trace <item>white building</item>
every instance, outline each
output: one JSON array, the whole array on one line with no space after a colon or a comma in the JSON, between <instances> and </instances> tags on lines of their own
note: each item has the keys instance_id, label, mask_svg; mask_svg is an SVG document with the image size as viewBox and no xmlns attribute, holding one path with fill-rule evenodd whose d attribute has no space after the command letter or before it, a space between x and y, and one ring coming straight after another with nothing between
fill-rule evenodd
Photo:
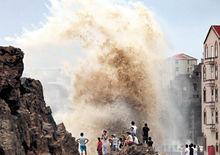
<instances>
[{"instance_id":1,"label":"white building","mask_svg":"<svg viewBox=\"0 0 220 155\"><path fill-rule=\"evenodd\" d=\"M220 48L220 25L218 26L211 26L206 37L203 46L204 44L204 51L203 56L204 54L204 59L201 70L202 70L202 125L202 130L204 137L204 153L205 155L220 154L219 151L220 139L219 135L220 131L219 118L218 119L220 107L219 101L220 102L219 94L220 80L218 70L220 63L220 56L219 52Z\"/></svg>"},{"instance_id":2,"label":"white building","mask_svg":"<svg viewBox=\"0 0 220 155\"><path fill-rule=\"evenodd\" d=\"M168 67L170 78L172 80L180 75L190 75L192 74L194 70L196 65L197 65L197 59L188 55L187 55L183 53L179 54L177 54L169 58L168 59L168 64L169 62Z\"/></svg>"}]
</instances>

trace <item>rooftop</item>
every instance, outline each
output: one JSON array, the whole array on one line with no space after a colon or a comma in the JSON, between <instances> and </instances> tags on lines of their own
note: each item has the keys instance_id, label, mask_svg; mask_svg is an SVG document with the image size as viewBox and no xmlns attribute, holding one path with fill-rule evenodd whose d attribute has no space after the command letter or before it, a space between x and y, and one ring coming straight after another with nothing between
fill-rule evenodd
<instances>
[{"instance_id":1,"label":"rooftop","mask_svg":"<svg viewBox=\"0 0 220 155\"><path fill-rule=\"evenodd\" d=\"M190 56L183 53L179 53L181 54L177 54L172 57L173 58L176 60L198 60L195 58Z\"/></svg>"},{"instance_id":2,"label":"rooftop","mask_svg":"<svg viewBox=\"0 0 220 155\"><path fill-rule=\"evenodd\" d=\"M214 31L218 38L220 38L220 25L212 25L209 30L204 41L204 43L205 43L210 32L212 29Z\"/></svg>"},{"instance_id":3,"label":"rooftop","mask_svg":"<svg viewBox=\"0 0 220 155\"><path fill-rule=\"evenodd\" d=\"M220 36L220 25L213 25L212 27L218 36L219 38Z\"/></svg>"}]
</instances>

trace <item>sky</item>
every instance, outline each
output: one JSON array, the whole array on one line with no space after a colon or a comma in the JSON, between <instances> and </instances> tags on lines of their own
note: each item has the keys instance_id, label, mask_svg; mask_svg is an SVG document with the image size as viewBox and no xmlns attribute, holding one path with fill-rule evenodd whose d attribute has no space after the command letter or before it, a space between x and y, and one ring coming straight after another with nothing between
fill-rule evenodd
<instances>
[{"instance_id":1,"label":"sky","mask_svg":"<svg viewBox=\"0 0 220 155\"><path fill-rule=\"evenodd\" d=\"M219 0L163 0L142 0L143 3L152 11L164 34L170 49L170 55L178 53L185 53L197 58L199 60L202 58L203 42L210 26L211 25L220 25L220 20L219 16L220 10L219 8L220 4ZM0 45L5 46L10 45L10 42L6 41L10 38L7 36L14 36L19 35L26 29L33 29L41 26L41 25L46 19L46 15L49 14L48 7L49 3L48 0L0 0L0 20L1 18L0 26Z\"/></svg>"}]
</instances>

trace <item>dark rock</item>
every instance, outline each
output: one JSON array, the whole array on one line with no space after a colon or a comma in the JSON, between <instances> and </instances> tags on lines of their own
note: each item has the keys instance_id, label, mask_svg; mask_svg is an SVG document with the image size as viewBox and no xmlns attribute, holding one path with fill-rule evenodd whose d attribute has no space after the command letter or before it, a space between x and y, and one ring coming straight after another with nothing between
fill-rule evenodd
<instances>
[{"instance_id":1,"label":"dark rock","mask_svg":"<svg viewBox=\"0 0 220 155\"><path fill-rule=\"evenodd\" d=\"M0 154L10 155L13 154L21 155L25 154L30 155L42 154L63 155L78 155L78 146L71 134L66 131L64 124L61 124L57 126L52 116L52 112L50 107L46 106L44 99L43 93L43 89L40 81L28 78L21 78L23 70L23 53L20 49L11 47L0 47Z\"/></svg>"}]
</instances>

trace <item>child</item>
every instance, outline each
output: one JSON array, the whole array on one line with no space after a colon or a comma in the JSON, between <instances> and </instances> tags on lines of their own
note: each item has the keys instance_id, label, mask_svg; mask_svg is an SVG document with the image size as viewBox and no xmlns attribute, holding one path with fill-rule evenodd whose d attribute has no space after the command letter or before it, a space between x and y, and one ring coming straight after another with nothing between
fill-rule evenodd
<instances>
[{"instance_id":1,"label":"child","mask_svg":"<svg viewBox=\"0 0 220 155\"><path fill-rule=\"evenodd\" d=\"M83 155L83 152L85 152L85 155L87 155L87 151L86 144L90 141L88 139L84 137L84 133L80 133L80 138L76 140L80 145L79 145L81 153L81 155Z\"/></svg>"},{"instance_id":2,"label":"child","mask_svg":"<svg viewBox=\"0 0 220 155\"><path fill-rule=\"evenodd\" d=\"M118 148L118 139L115 134L113 134L112 139L112 151L116 151Z\"/></svg>"},{"instance_id":3,"label":"child","mask_svg":"<svg viewBox=\"0 0 220 155\"><path fill-rule=\"evenodd\" d=\"M152 147L153 146L153 142L151 136L150 138L149 136L148 141L147 143L148 147Z\"/></svg>"},{"instance_id":4,"label":"child","mask_svg":"<svg viewBox=\"0 0 220 155\"><path fill-rule=\"evenodd\" d=\"M103 155L102 152L102 142L100 137L98 137L97 149L98 155Z\"/></svg>"}]
</instances>

